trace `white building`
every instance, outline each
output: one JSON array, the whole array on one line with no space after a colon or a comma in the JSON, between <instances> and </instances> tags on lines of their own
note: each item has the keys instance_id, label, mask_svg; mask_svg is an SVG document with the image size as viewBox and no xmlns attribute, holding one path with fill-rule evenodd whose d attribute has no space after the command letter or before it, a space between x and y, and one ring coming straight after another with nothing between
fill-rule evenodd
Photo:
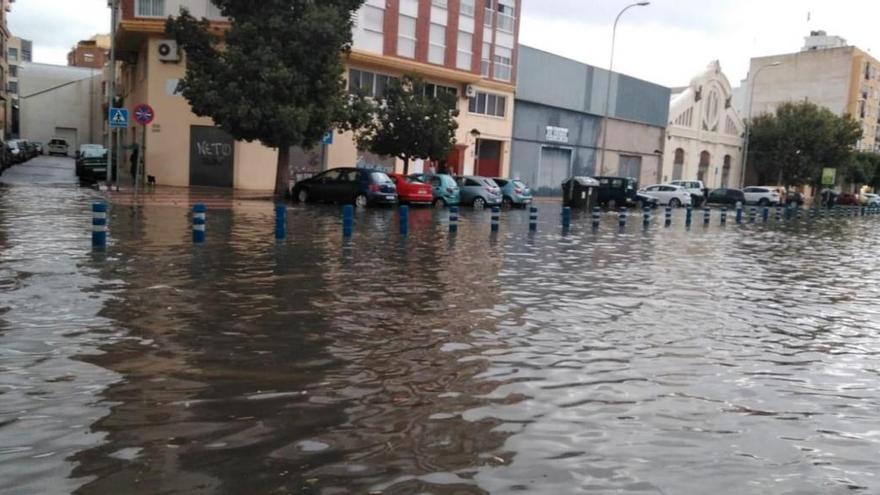
<instances>
[{"instance_id":1,"label":"white building","mask_svg":"<svg viewBox=\"0 0 880 495\"><path fill-rule=\"evenodd\" d=\"M712 61L704 72L695 77L687 87L672 95L668 123L662 174L663 182L674 180L702 180L707 188L740 187L744 126L742 120L732 103L733 93L729 81L722 71L718 61Z\"/></svg>"},{"instance_id":2,"label":"white building","mask_svg":"<svg viewBox=\"0 0 880 495\"><path fill-rule=\"evenodd\" d=\"M34 63L22 63L19 70L19 87L21 123L21 137L30 141L46 143L53 137L60 137L67 140L72 150L85 143L100 143L102 136L101 129L103 117L100 113L102 71L93 69Z\"/></svg>"}]
</instances>

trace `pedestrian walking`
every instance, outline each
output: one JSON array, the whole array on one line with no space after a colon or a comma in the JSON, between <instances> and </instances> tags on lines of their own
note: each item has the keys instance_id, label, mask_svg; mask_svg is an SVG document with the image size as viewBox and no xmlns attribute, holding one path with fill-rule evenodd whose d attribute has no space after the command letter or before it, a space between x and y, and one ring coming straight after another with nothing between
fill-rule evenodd
<instances>
[{"instance_id":1,"label":"pedestrian walking","mask_svg":"<svg viewBox=\"0 0 880 495\"><path fill-rule=\"evenodd\" d=\"M136 144L132 144L132 150L130 156L130 169L132 180L133 187L137 185L137 179L139 159L139 146Z\"/></svg>"}]
</instances>

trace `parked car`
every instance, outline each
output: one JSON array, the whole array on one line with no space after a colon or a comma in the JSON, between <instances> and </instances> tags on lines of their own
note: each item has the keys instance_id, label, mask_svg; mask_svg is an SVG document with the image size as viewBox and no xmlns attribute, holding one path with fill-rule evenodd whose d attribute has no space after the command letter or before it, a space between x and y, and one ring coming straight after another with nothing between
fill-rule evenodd
<instances>
[{"instance_id":1,"label":"parked car","mask_svg":"<svg viewBox=\"0 0 880 495\"><path fill-rule=\"evenodd\" d=\"M106 181L108 178L107 157L107 150L102 147L90 147L79 153L77 158L76 165L77 176L84 182L91 182Z\"/></svg>"},{"instance_id":2,"label":"parked car","mask_svg":"<svg viewBox=\"0 0 880 495\"><path fill-rule=\"evenodd\" d=\"M0 141L0 172L12 166L12 157L8 147L4 141Z\"/></svg>"},{"instance_id":3,"label":"parked car","mask_svg":"<svg viewBox=\"0 0 880 495\"><path fill-rule=\"evenodd\" d=\"M51 139L48 143L48 155L56 155L67 156L69 151L69 145L65 139L56 137Z\"/></svg>"},{"instance_id":4,"label":"parked car","mask_svg":"<svg viewBox=\"0 0 880 495\"><path fill-rule=\"evenodd\" d=\"M880 206L880 195L872 193L865 193L861 195L861 204L867 206Z\"/></svg>"},{"instance_id":5,"label":"parked car","mask_svg":"<svg viewBox=\"0 0 880 495\"><path fill-rule=\"evenodd\" d=\"M10 157L8 164L12 165L23 162L27 159L26 154L19 140L8 140L6 143Z\"/></svg>"},{"instance_id":6,"label":"parked car","mask_svg":"<svg viewBox=\"0 0 880 495\"><path fill-rule=\"evenodd\" d=\"M399 201L403 204L433 204L433 192L431 186L414 177L394 173L388 175L394 183L396 187Z\"/></svg>"},{"instance_id":7,"label":"parked car","mask_svg":"<svg viewBox=\"0 0 880 495\"><path fill-rule=\"evenodd\" d=\"M782 198L776 187L764 186L752 186L742 189L746 199L746 204L751 204L761 206L768 206L781 204Z\"/></svg>"},{"instance_id":8,"label":"parked car","mask_svg":"<svg viewBox=\"0 0 880 495\"><path fill-rule=\"evenodd\" d=\"M594 177L599 182L598 193L598 205L611 208L635 206L638 200L638 181L632 178L618 177Z\"/></svg>"},{"instance_id":9,"label":"parked car","mask_svg":"<svg viewBox=\"0 0 880 495\"><path fill-rule=\"evenodd\" d=\"M835 204L843 206L857 206L860 204L859 200L857 196L851 193L840 193L836 199Z\"/></svg>"},{"instance_id":10,"label":"parked car","mask_svg":"<svg viewBox=\"0 0 880 495\"><path fill-rule=\"evenodd\" d=\"M431 186L433 195L433 204L435 207L456 206L460 204L460 190L455 180L452 176L447 174L425 173L413 174L410 176Z\"/></svg>"},{"instance_id":11,"label":"parked car","mask_svg":"<svg viewBox=\"0 0 880 495\"><path fill-rule=\"evenodd\" d=\"M313 202L324 202L351 203L358 207L365 207L372 204L381 204L386 205L395 204L398 199L396 188L393 181L385 172L373 169L351 168L335 168L296 183L293 189L293 199L302 203Z\"/></svg>"},{"instance_id":12,"label":"parked car","mask_svg":"<svg viewBox=\"0 0 880 495\"><path fill-rule=\"evenodd\" d=\"M689 193L691 194L692 200L692 205L695 207L701 207L706 198L706 188L702 181L672 180L670 184L682 187Z\"/></svg>"},{"instance_id":13,"label":"parked car","mask_svg":"<svg viewBox=\"0 0 880 495\"><path fill-rule=\"evenodd\" d=\"M38 156L43 154L44 152L44 148L43 143L39 142L34 142L31 144L33 144L35 151Z\"/></svg>"},{"instance_id":14,"label":"parked car","mask_svg":"<svg viewBox=\"0 0 880 495\"><path fill-rule=\"evenodd\" d=\"M80 178L82 170L83 157L87 151L91 151L90 155L94 155L98 149L102 154L105 150L104 146L99 144L82 144L75 154L75 164L76 176Z\"/></svg>"},{"instance_id":15,"label":"parked car","mask_svg":"<svg viewBox=\"0 0 880 495\"><path fill-rule=\"evenodd\" d=\"M663 184L657 185L649 186L640 190L639 193L651 197L657 198L660 205L668 205L674 208L692 205L692 195L681 186Z\"/></svg>"},{"instance_id":16,"label":"parked car","mask_svg":"<svg viewBox=\"0 0 880 495\"><path fill-rule=\"evenodd\" d=\"M470 205L476 208L482 208L488 206L496 206L502 204L502 199L501 190L498 186L491 178L478 176L461 176L455 178L460 191L460 200L461 204Z\"/></svg>"},{"instance_id":17,"label":"parked car","mask_svg":"<svg viewBox=\"0 0 880 495\"><path fill-rule=\"evenodd\" d=\"M707 204L735 206L737 202L745 204L745 195L741 189L720 188L712 191L708 194Z\"/></svg>"},{"instance_id":18,"label":"parked car","mask_svg":"<svg viewBox=\"0 0 880 495\"><path fill-rule=\"evenodd\" d=\"M502 204L505 208L520 207L524 207L530 204L533 200L531 192L528 186L518 179L513 179L493 178L493 181L500 187L502 196Z\"/></svg>"}]
</instances>

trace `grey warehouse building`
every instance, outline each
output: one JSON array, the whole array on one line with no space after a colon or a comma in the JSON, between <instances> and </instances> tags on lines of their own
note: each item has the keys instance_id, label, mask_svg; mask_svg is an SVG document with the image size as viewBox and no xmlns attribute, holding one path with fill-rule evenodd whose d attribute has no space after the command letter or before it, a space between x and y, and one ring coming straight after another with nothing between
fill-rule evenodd
<instances>
[{"instance_id":1,"label":"grey warehouse building","mask_svg":"<svg viewBox=\"0 0 880 495\"><path fill-rule=\"evenodd\" d=\"M639 178L641 184L659 183L671 92L669 88L613 72L609 114L607 151L603 170L598 170L602 143L601 134L608 80L608 71L529 47L520 45L518 55L518 69L511 162L511 177L523 179L539 195L559 194L562 181L570 175L594 176L601 175L616 175Z\"/></svg>"}]
</instances>

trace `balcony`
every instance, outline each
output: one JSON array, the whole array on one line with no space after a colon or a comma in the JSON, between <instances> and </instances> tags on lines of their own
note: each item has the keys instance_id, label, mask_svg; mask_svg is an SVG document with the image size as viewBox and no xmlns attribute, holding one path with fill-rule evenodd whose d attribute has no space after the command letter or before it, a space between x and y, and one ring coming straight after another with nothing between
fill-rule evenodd
<instances>
[{"instance_id":1,"label":"balcony","mask_svg":"<svg viewBox=\"0 0 880 495\"><path fill-rule=\"evenodd\" d=\"M190 14L197 18L205 18L215 21L224 21L225 19L220 13L219 9L209 0L134 0L134 12L123 12L123 19L126 20L134 18L141 19L164 19L168 17L177 15L182 7L188 9Z\"/></svg>"}]
</instances>

